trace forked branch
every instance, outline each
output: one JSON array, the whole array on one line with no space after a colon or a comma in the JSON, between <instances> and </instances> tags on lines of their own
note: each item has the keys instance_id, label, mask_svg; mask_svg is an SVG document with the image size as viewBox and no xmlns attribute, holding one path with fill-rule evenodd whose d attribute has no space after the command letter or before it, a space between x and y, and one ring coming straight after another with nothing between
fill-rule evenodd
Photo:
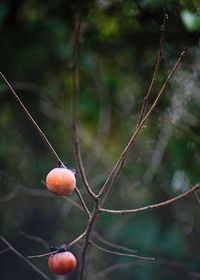
<instances>
[{"instance_id":1,"label":"forked branch","mask_svg":"<svg viewBox=\"0 0 200 280\"><path fill-rule=\"evenodd\" d=\"M123 165L125 159L130 149L135 142L136 138L143 127L147 119L153 111L155 108L169 81L180 63L181 59L182 59L186 52L185 48L181 53L178 59L172 68L168 76L156 97L153 103L148 111L139 124L136 128L136 129L125 148L121 154L119 158L111 172L102 188L99 193L98 198L102 199L109 190L111 186L111 184L116 177L117 175L120 171Z\"/></svg>"}]
</instances>

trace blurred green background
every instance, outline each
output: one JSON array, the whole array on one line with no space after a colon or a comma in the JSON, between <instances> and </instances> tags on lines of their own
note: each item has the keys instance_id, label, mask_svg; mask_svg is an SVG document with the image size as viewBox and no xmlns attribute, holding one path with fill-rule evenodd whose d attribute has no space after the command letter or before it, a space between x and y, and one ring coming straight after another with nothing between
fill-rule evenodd
<instances>
[{"instance_id":1,"label":"blurred green background","mask_svg":"<svg viewBox=\"0 0 200 280\"><path fill-rule=\"evenodd\" d=\"M200 2L183 0L176 1L138 0L59 1L1 0L0 5L0 69L10 81L67 166L76 168L70 125L71 111L71 72L74 19L76 14L81 15L85 31L82 40L79 62L79 98L78 105L80 124L80 140L84 164L89 181L94 191L99 190L133 131L138 118L143 98L148 90L158 51L160 31L164 8L169 16L165 39L163 59L157 84L151 98L151 103L179 54L185 46L189 47L188 53L169 85L157 108L147 123L147 127L142 131L128 157L123 169L110 194L105 207L116 209L133 208L162 201L178 194L188 189L190 185L199 182L200 158L200 70L199 36L200 24ZM46 175L56 164L49 151L1 79L0 87L0 233L9 240L13 246L25 256L43 253L47 251L44 244L26 238L23 233L39 237L51 245L58 245L69 242L78 236L85 228L86 222L85 215L77 204L77 198L74 193L69 198L57 197L48 193L44 184ZM157 261L152 263L107 254L94 248L90 248L87 269L87 279L134 279L138 280L193 279L200 279L200 229L199 225L200 209L193 195L171 206L131 216L115 216L103 214L99 218L95 230L106 240L137 250L139 255L156 257ZM0 254L0 280L23 279L40 279L40 277L11 252ZM57 279L47 269L47 258L33 259L33 263L52 279ZM91 209L92 205L85 193L78 173L78 186ZM72 248L78 258L80 253L79 248ZM76 272L67 278L76 279ZM102 244L97 235L95 239L98 244ZM6 246L0 243L1 251Z\"/></svg>"}]
</instances>

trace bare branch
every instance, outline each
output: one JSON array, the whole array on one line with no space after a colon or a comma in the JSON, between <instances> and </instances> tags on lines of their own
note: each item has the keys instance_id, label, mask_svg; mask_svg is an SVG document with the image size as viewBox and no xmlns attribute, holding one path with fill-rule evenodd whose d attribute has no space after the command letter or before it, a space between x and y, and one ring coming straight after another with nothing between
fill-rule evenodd
<instances>
[{"instance_id":1,"label":"bare branch","mask_svg":"<svg viewBox=\"0 0 200 280\"><path fill-rule=\"evenodd\" d=\"M10 252L10 248L5 248L7 249L4 249L0 251L0 255L7 253L9 250Z\"/></svg>"},{"instance_id":2,"label":"bare branch","mask_svg":"<svg viewBox=\"0 0 200 280\"><path fill-rule=\"evenodd\" d=\"M99 241L108 246L114 248L125 251L129 253L133 254L137 252L137 250L134 250L124 246L117 244L116 244L105 239L98 233L96 232L95 231L93 235L99 240Z\"/></svg>"},{"instance_id":3,"label":"bare branch","mask_svg":"<svg viewBox=\"0 0 200 280\"><path fill-rule=\"evenodd\" d=\"M175 261L163 259L157 259L153 262L151 262L154 266L157 265L163 266L165 267L169 267L170 269L177 270L177 269L182 271L187 274L189 278L186 279L200 279L200 275L198 272L190 271L189 268L185 267L187 266L187 264ZM110 266L98 273L90 277L89 276L89 280L96 280L107 279L106 276L111 273L117 270L122 269L126 269L131 266L137 266L145 263L149 263L149 261L145 261L137 260L135 261L128 262L124 263L120 263L116 264Z\"/></svg>"},{"instance_id":4,"label":"bare branch","mask_svg":"<svg viewBox=\"0 0 200 280\"><path fill-rule=\"evenodd\" d=\"M46 280L50 280L50 278L46 275L33 264L25 257L10 244L3 236L0 236L0 238L4 244L6 244L11 251L21 259L27 264L38 274L44 279Z\"/></svg>"},{"instance_id":5,"label":"bare branch","mask_svg":"<svg viewBox=\"0 0 200 280\"><path fill-rule=\"evenodd\" d=\"M200 206L200 199L197 193L195 192L193 192L193 194L195 198L198 205Z\"/></svg>"},{"instance_id":6,"label":"bare branch","mask_svg":"<svg viewBox=\"0 0 200 280\"><path fill-rule=\"evenodd\" d=\"M72 117L71 122L73 138L74 147L76 160L79 171L84 185L86 190L91 197L95 200L96 200L96 196L91 189L87 180L84 167L83 164L81 153L79 138L78 133L78 124L77 111L78 91L78 57L80 45L81 29L81 22L79 17L76 18L75 29L75 36L73 50L73 55L72 76Z\"/></svg>"},{"instance_id":7,"label":"bare branch","mask_svg":"<svg viewBox=\"0 0 200 280\"><path fill-rule=\"evenodd\" d=\"M14 185L14 189L9 193L7 195L0 199L1 202L6 202L9 200L14 198L19 192L23 192L27 194L27 195L39 197L48 198L58 199L58 196L55 196L55 195L51 193L46 191L47 190L35 189L18 183L18 182L15 178L7 174L7 173L0 169L0 174L1 174L7 178L7 185L9 181L9 184L10 182L13 187ZM83 212L85 211L84 207L69 197L67 196L61 196L59 199L67 200L71 205L76 207ZM44 182L41 183L45 184Z\"/></svg>"},{"instance_id":8,"label":"bare branch","mask_svg":"<svg viewBox=\"0 0 200 280\"><path fill-rule=\"evenodd\" d=\"M134 261L123 263L118 263L110 266L96 274L90 277L89 276L89 280L96 280L107 279L107 275L108 275L117 270L122 269L126 269L130 267L132 265L138 262L142 262L137 260L138 261Z\"/></svg>"},{"instance_id":9,"label":"bare branch","mask_svg":"<svg viewBox=\"0 0 200 280\"><path fill-rule=\"evenodd\" d=\"M130 149L135 142L137 136L141 130L144 126L145 122L149 116L155 108L169 81L180 63L181 59L182 59L186 52L185 48L181 53L179 57L174 65L171 70L168 76L160 90L155 100L146 114L139 124L136 128L136 129L125 148L121 154L119 158L111 172L103 186L99 193L98 197L102 199L103 196L108 192L110 188L112 183L117 176L117 175L120 171L123 165L125 159Z\"/></svg>"},{"instance_id":10,"label":"bare branch","mask_svg":"<svg viewBox=\"0 0 200 280\"><path fill-rule=\"evenodd\" d=\"M100 250L110 254L119 255L119 256L132 257L138 259L144 260L153 261L156 259L152 257L145 257L133 254L123 253L107 249L100 246L95 243L96 242L90 241L91 244Z\"/></svg>"},{"instance_id":11,"label":"bare branch","mask_svg":"<svg viewBox=\"0 0 200 280\"><path fill-rule=\"evenodd\" d=\"M200 183L199 183L187 191L175 197L160 203L154 204L139 208L127 210L111 210L103 208L100 208L99 211L102 212L113 214L125 215L126 214L134 214L148 210L153 209L155 209L175 203L179 200L182 199L195 192L200 188Z\"/></svg>"},{"instance_id":12,"label":"bare branch","mask_svg":"<svg viewBox=\"0 0 200 280\"><path fill-rule=\"evenodd\" d=\"M29 119L32 123L47 146L58 163L60 165L62 165L62 161L61 160L57 154L53 147L44 133L35 121L31 115L28 110L19 97L9 82L4 75L0 72L0 74L2 78L7 85L10 90L14 96L16 100L19 104Z\"/></svg>"},{"instance_id":13,"label":"bare branch","mask_svg":"<svg viewBox=\"0 0 200 280\"><path fill-rule=\"evenodd\" d=\"M21 229L19 233L24 237L30 240L32 240L38 242L43 245L46 249L49 249L50 247L50 245L43 239L39 237L28 234L22 230Z\"/></svg>"},{"instance_id":14,"label":"bare branch","mask_svg":"<svg viewBox=\"0 0 200 280\"><path fill-rule=\"evenodd\" d=\"M147 106L150 94L151 94L157 80L157 78L160 66L161 59L163 54L163 50L164 38L166 26L166 20L168 20L168 16L164 11L163 22L160 31L160 41L159 50L156 62L155 68L154 70L152 79L146 95L144 98L140 114L139 120L137 126L139 125L143 118L145 114L146 106Z\"/></svg>"},{"instance_id":15,"label":"bare branch","mask_svg":"<svg viewBox=\"0 0 200 280\"><path fill-rule=\"evenodd\" d=\"M95 204L93 212L91 217L88 221L88 224L86 229L85 242L82 253L81 258L81 262L79 271L78 276L78 280L82 280L84 275L84 271L86 262L87 251L90 243L91 242L90 237L94 227L95 222L98 216L99 212L104 212L108 211L109 213L109 210L101 208L99 208L101 202L101 204L103 204L103 200L108 193L112 183L115 180L121 169L128 152L135 141L136 138L139 133L143 127L146 120L152 112L156 106L169 81L174 73L180 62L185 53L185 49L184 51L182 51L177 61L173 67L172 68L168 76L153 103L150 108L146 114L143 118L133 134L124 150L120 156L118 160L99 193L98 196L94 197L95 201ZM76 98L75 101L77 101Z\"/></svg>"},{"instance_id":16,"label":"bare branch","mask_svg":"<svg viewBox=\"0 0 200 280\"><path fill-rule=\"evenodd\" d=\"M90 237L96 220L98 216L99 210L99 202L98 199L95 203L94 209L91 217L88 221L87 227L85 233L85 244L84 244L82 252L81 257L80 269L79 270L77 279L80 280L82 280L84 275L85 266L86 262L86 258L88 249L90 242Z\"/></svg>"},{"instance_id":17,"label":"bare branch","mask_svg":"<svg viewBox=\"0 0 200 280\"><path fill-rule=\"evenodd\" d=\"M51 255L52 254L58 252L58 250L54 250L56 251L53 251L41 254L28 256L26 257L30 259L35 258L39 258ZM86 233L87 232L84 232L75 239L71 242L67 244L64 245L68 246L77 245L75 244L85 237Z\"/></svg>"},{"instance_id":18,"label":"bare branch","mask_svg":"<svg viewBox=\"0 0 200 280\"><path fill-rule=\"evenodd\" d=\"M83 206L83 208L89 219L91 216L91 214L82 196L80 192L76 186L75 191L80 201L82 206Z\"/></svg>"},{"instance_id":19,"label":"bare branch","mask_svg":"<svg viewBox=\"0 0 200 280\"><path fill-rule=\"evenodd\" d=\"M53 251L41 254L35 255L31 255L26 257L30 259L36 258L40 258L43 257L48 256L57 252L58 252L58 250L54 250L56 251Z\"/></svg>"}]
</instances>

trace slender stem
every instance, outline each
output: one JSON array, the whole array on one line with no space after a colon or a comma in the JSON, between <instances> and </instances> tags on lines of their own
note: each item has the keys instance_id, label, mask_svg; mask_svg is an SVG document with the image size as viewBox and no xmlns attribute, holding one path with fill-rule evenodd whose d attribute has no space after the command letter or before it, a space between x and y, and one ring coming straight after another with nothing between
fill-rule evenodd
<instances>
[{"instance_id":1,"label":"slender stem","mask_svg":"<svg viewBox=\"0 0 200 280\"><path fill-rule=\"evenodd\" d=\"M10 90L14 96L16 100L19 104L29 119L32 123L47 146L58 163L60 165L62 165L62 161L61 160L57 154L53 147L44 133L35 121L31 115L28 110L19 97L9 82L3 74L3 73L0 72L0 74L2 78L7 85Z\"/></svg>"},{"instance_id":2,"label":"slender stem","mask_svg":"<svg viewBox=\"0 0 200 280\"><path fill-rule=\"evenodd\" d=\"M148 91L145 97L144 98L140 114L139 120L137 126L139 125L143 118L145 113L146 107L147 106L150 94L151 94L157 80L158 72L159 72L160 64L163 53L164 46L163 48L164 42L164 38L166 26L166 20L168 20L168 16L164 11L163 22L160 31L161 32L160 37L160 42L158 54L155 67L150 85L148 89Z\"/></svg>"},{"instance_id":3,"label":"slender stem","mask_svg":"<svg viewBox=\"0 0 200 280\"><path fill-rule=\"evenodd\" d=\"M123 163L130 149L134 143L137 136L143 127L145 123L145 122L149 116L155 108L168 83L178 66L182 58L185 54L186 50L183 50L180 55L174 66L172 68L168 76L160 90L155 100L146 114L143 118L140 123L136 128L136 129L125 148L121 154L119 158L111 172L103 186L98 195L99 198L102 198L109 190L114 178L115 178L120 171L123 165Z\"/></svg>"},{"instance_id":4,"label":"slender stem","mask_svg":"<svg viewBox=\"0 0 200 280\"><path fill-rule=\"evenodd\" d=\"M30 259L33 258L39 258L51 255L52 254L58 252L58 250L54 250L56 251L53 251L37 255L33 255L26 257ZM84 232L75 239L74 240L67 244L64 245L69 246L75 245L78 241L79 241L85 237L86 233L87 232Z\"/></svg>"},{"instance_id":5,"label":"slender stem","mask_svg":"<svg viewBox=\"0 0 200 280\"><path fill-rule=\"evenodd\" d=\"M0 251L0 255L7 253L9 250L10 252L10 248L5 248L7 249L4 249Z\"/></svg>"},{"instance_id":6,"label":"slender stem","mask_svg":"<svg viewBox=\"0 0 200 280\"><path fill-rule=\"evenodd\" d=\"M85 243L82 252L81 256L81 260L80 267L77 279L80 280L82 280L84 276L84 272L86 264L86 259L88 248L90 244L90 237L96 220L98 216L99 210L99 201L96 201L94 209L91 217L88 221L87 227L85 233L86 231L85 239Z\"/></svg>"},{"instance_id":7,"label":"slender stem","mask_svg":"<svg viewBox=\"0 0 200 280\"><path fill-rule=\"evenodd\" d=\"M41 254L36 255L32 255L26 257L29 259L40 258L42 257L49 256L50 255L58 252L58 250L54 250L56 251L53 251Z\"/></svg>"},{"instance_id":8,"label":"slender stem","mask_svg":"<svg viewBox=\"0 0 200 280\"><path fill-rule=\"evenodd\" d=\"M84 271L86 264L86 258L89 245L91 242L90 238L96 220L98 216L99 212L107 212L107 209L100 208L100 203L103 204L103 201L104 197L108 192L111 185L111 184L117 176L122 166L126 156L128 152L135 140L138 134L143 127L146 120L149 116L156 106L164 90L179 64L181 59L185 53L185 49L184 51L182 51L177 61L171 70L170 73L167 78L159 92L154 102L148 111L139 124L124 150L121 155L110 174L95 200L95 206L91 217L88 221L88 224L86 229L85 242L81 256L81 260L80 269L78 275L78 280L82 280L84 276Z\"/></svg>"},{"instance_id":9,"label":"slender stem","mask_svg":"<svg viewBox=\"0 0 200 280\"><path fill-rule=\"evenodd\" d=\"M76 19L75 32L75 36L73 49L73 53L72 74L72 116L71 123L73 135L73 139L75 154L77 164L81 177L82 180L86 190L91 197L95 200L96 200L96 196L91 189L87 180L84 167L83 164L81 153L79 138L78 133L78 120L77 113L78 93L78 57L80 46L81 26L80 18L78 16Z\"/></svg>"},{"instance_id":10,"label":"slender stem","mask_svg":"<svg viewBox=\"0 0 200 280\"><path fill-rule=\"evenodd\" d=\"M130 248L117 244L114 243L109 241L102 237L99 233L95 232L94 232L93 236L95 236L97 240L104 244L108 246L119 250L126 251L128 253L133 254L137 253L137 250L134 250Z\"/></svg>"},{"instance_id":11,"label":"slender stem","mask_svg":"<svg viewBox=\"0 0 200 280\"><path fill-rule=\"evenodd\" d=\"M198 205L200 206L200 199L197 193L195 192L193 192L193 194Z\"/></svg>"},{"instance_id":12,"label":"slender stem","mask_svg":"<svg viewBox=\"0 0 200 280\"><path fill-rule=\"evenodd\" d=\"M154 266L157 265L163 266L170 269L172 273L174 269L177 276L176 270L177 272L177 268L181 273L181 275L185 274L186 279L200 279L200 274L197 272L191 271L186 267L190 267L190 265L186 263L174 261L166 259L160 259L156 259L153 263ZM90 277L88 280L93 280L110 279L111 277L107 276L111 273L115 272L120 269L128 269L128 267L133 267L132 269L134 270L136 266L146 263L149 263L149 261L134 260L134 261L122 263L118 263L110 266L96 274Z\"/></svg>"},{"instance_id":13,"label":"slender stem","mask_svg":"<svg viewBox=\"0 0 200 280\"><path fill-rule=\"evenodd\" d=\"M154 261L156 259L153 257L146 257L133 254L123 253L111 250L104 248L103 247L96 244L95 242L91 241L90 242L91 244L100 250L105 252L108 253L116 255L128 257L132 257L137 259L148 260Z\"/></svg>"},{"instance_id":14,"label":"slender stem","mask_svg":"<svg viewBox=\"0 0 200 280\"><path fill-rule=\"evenodd\" d=\"M38 242L43 245L46 249L49 249L50 247L50 245L43 239L39 237L28 234L25 232L21 230L19 233L24 237L30 240L32 240Z\"/></svg>"},{"instance_id":15,"label":"slender stem","mask_svg":"<svg viewBox=\"0 0 200 280\"><path fill-rule=\"evenodd\" d=\"M50 280L50 278L46 275L33 264L25 257L10 244L3 236L0 236L0 238L4 244L6 244L11 251L21 259L27 263L32 269L44 279L46 280Z\"/></svg>"},{"instance_id":16,"label":"slender stem","mask_svg":"<svg viewBox=\"0 0 200 280\"><path fill-rule=\"evenodd\" d=\"M81 203L81 205L82 205L85 212L88 216L89 219L91 216L91 214L82 196L80 192L76 186L75 191Z\"/></svg>"},{"instance_id":17,"label":"slender stem","mask_svg":"<svg viewBox=\"0 0 200 280\"><path fill-rule=\"evenodd\" d=\"M175 197L165 201L159 203L146 206L139 208L127 210L111 210L103 208L100 208L99 211L102 212L113 214L123 215L128 214L134 214L138 213L152 209L155 209L175 203L179 200L184 198L191 194L196 192L200 187L200 183L199 183L187 191Z\"/></svg>"}]
</instances>

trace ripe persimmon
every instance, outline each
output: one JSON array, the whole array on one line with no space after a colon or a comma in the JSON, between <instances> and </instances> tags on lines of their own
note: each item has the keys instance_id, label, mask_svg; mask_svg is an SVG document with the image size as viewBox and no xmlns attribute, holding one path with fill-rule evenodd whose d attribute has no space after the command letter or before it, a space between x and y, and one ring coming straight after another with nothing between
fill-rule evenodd
<instances>
[{"instance_id":1,"label":"ripe persimmon","mask_svg":"<svg viewBox=\"0 0 200 280\"><path fill-rule=\"evenodd\" d=\"M58 275L64 275L71 272L75 270L77 263L76 257L70 252L68 251L64 251L66 252L60 252L50 255L48 261L48 266L50 270L54 273Z\"/></svg>"},{"instance_id":2,"label":"ripe persimmon","mask_svg":"<svg viewBox=\"0 0 200 280\"><path fill-rule=\"evenodd\" d=\"M71 194L76 186L76 180L74 172L67 168L59 167L60 168L55 168L51 170L48 174L46 178L46 186L49 191L55 194L60 195L67 195Z\"/></svg>"}]
</instances>

